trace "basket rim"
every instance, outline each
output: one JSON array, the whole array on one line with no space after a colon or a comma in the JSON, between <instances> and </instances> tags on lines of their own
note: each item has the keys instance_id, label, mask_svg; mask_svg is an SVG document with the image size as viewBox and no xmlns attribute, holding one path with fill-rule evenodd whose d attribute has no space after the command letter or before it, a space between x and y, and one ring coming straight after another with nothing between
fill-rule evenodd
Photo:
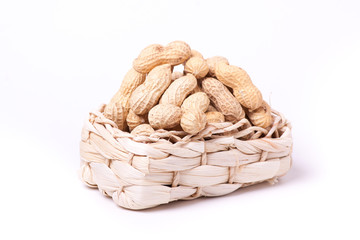
<instances>
[{"instance_id":1,"label":"basket rim","mask_svg":"<svg viewBox=\"0 0 360 240\"><path fill-rule=\"evenodd\" d=\"M253 133L254 135L249 139L241 139L244 141L251 141L264 138L273 140L278 139L291 138L291 131L292 127L290 122L285 117L282 113L272 108L271 107L271 112L274 119L272 126L271 126L266 129L256 126L252 126L250 122L247 118L242 119L234 124L230 122L214 123L208 123L206 127L196 135L192 135L182 131L159 129L157 130L149 136L139 135L134 135L129 132L118 129L116 123L102 115L107 104L101 104L98 108L89 112L89 118L85 122L85 126L87 126L91 132L97 132L97 130L90 126L96 123L104 125L107 130L111 132L114 138L129 138L136 142L155 143L162 140L168 141L170 139L175 143L181 142L185 143L193 141L208 141L208 138L227 138L231 135L230 132L243 127L243 132L232 137L239 138ZM277 138L272 136L278 131ZM224 135L218 135L220 134L226 134Z\"/></svg>"}]
</instances>

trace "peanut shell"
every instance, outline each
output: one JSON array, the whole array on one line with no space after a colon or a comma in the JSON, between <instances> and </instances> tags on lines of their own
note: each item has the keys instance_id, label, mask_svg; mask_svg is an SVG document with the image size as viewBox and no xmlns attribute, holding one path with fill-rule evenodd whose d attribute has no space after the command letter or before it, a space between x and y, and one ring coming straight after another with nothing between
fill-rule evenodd
<instances>
[{"instance_id":1,"label":"peanut shell","mask_svg":"<svg viewBox=\"0 0 360 240\"><path fill-rule=\"evenodd\" d=\"M249 75L242 69L240 67L229 65L223 62L216 64L216 75L217 79L227 86L233 88L233 93L242 106L251 110L257 109L261 106L263 101L261 92L257 88L252 82Z\"/></svg>"},{"instance_id":2,"label":"peanut shell","mask_svg":"<svg viewBox=\"0 0 360 240\"><path fill-rule=\"evenodd\" d=\"M106 106L104 110L104 116L109 119L115 122L120 130L126 130L126 119L130 106L129 101L130 97L133 92L138 86L144 82L146 75L139 73L132 68L131 68L124 77L120 87L118 91Z\"/></svg>"},{"instance_id":3,"label":"peanut shell","mask_svg":"<svg viewBox=\"0 0 360 240\"><path fill-rule=\"evenodd\" d=\"M259 127L266 128L272 125L273 121L273 118L271 114L271 108L266 101L263 101L262 106L252 111L247 111L247 114L252 124Z\"/></svg>"},{"instance_id":4,"label":"peanut shell","mask_svg":"<svg viewBox=\"0 0 360 240\"><path fill-rule=\"evenodd\" d=\"M204 59L199 57L191 57L185 64L184 70L186 73L190 73L192 74L198 79L202 78L206 76L209 70L209 68Z\"/></svg>"},{"instance_id":5,"label":"peanut shell","mask_svg":"<svg viewBox=\"0 0 360 240\"><path fill-rule=\"evenodd\" d=\"M208 76L214 77L216 76L215 73L216 65L221 62L223 62L227 64L229 64L228 60L226 58L219 56L215 56L213 57L205 59L209 69Z\"/></svg>"},{"instance_id":6,"label":"peanut shell","mask_svg":"<svg viewBox=\"0 0 360 240\"><path fill-rule=\"evenodd\" d=\"M164 92L171 83L171 67L169 64L165 64L156 67L152 70L148 74L144 83L137 87L130 97L130 107L134 112L135 114L139 115L143 115L147 113L152 107L156 105L159 99Z\"/></svg>"},{"instance_id":7,"label":"peanut shell","mask_svg":"<svg viewBox=\"0 0 360 240\"><path fill-rule=\"evenodd\" d=\"M219 111L224 115L226 120L232 122L236 122L240 120L245 117L245 113L242 108L240 104L237 100L225 86L219 81L214 78L205 78L202 83L202 88L218 111Z\"/></svg>"},{"instance_id":8,"label":"peanut shell","mask_svg":"<svg viewBox=\"0 0 360 240\"><path fill-rule=\"evenodd\" d=\"M151 71L155 67L164 64L177 65L182 63L186 61L191 55L191 50L188 44L182 41L175 41L170 43L164 47L158 44L153 44L149 46L142 50L137 58L133 61L133 66L135 70L141 73L147 73Z\"/></svg>"},{"instance_id":9,"label":"peanut shell","mask_svg":"<svg viewBox=\"0 0 360 240\"><path fill-rule=\"evenodd\" d=\"M206 117L207 123L220 123L225 121L224 115L220 112L216 111L212 111L210 112L206 112Z\"/></svg>"},{"instance_id":10,"label":"peanut shell","mask_svg":"<svg viewBox=\"0 0 360 240\"><path fill-rule=\"evenodd\" d=\"M209 97L208 97L206 93L202 92L197 92L199 93L195 93L186 98L181 106L181 109L183 112L190 111L193 109L198 109L203 112L204 112L207 110L210 103Z\"/></svg>"},{"instance_id":11,"label":"peanut shell","mask_svg":"<svg viewBox=\"0 0 360 240\"><path fill-rule=\"evenodd\" d=\"M187 111L182 115L180 124L183 130L188 133L194 135L204 129L206 125L206 116L204 112L199 109L192 109L191 111Z\"/></svg>"},{"instance_id":12,"label":"peanut shell","mask_svg":"<svg viewBox=\"0 0 360 240\"><path fill-rule=\"evenodd\" d=\"M159 102L161 104L172 104L177 106L181 106L181 105L184 100L197 85L197 81L195 77L191 74L188 74L184 76L177 79L173 82L170 85L164 93L161 98Z\"/></svg>"},{"instance_id":13,"label":"peanut shell","mask_svg":"<svg viewBox=\"0 0 360 240\"><path fill-rule=\"evenodd\" d=\"M127 124L129 127L130 131L139 125L142 124L146 123L146 115L144 116L135 114L130 108L130 110L127 116L126 120Z\"/></svg>"},{"instance_id":14,"label":"peanut shell","mask_svg":"<svg viewBox=\"0 0 360 240\"><path fill-rule=\"evenodd\" d=\"M159 104L152 108L149 112L148 119L151 126L155 129L169 129L174 127L178 125L180 121L181 115L181 111L180 107L170 104Z\"/></svg>"},{"instance_id":15,"label":"peanut shell","mask_svg":"<svg viewBox=\"0 0 360 240\"><path fill-rule=\"evenodd\" d=\"M143 124L139 125L132 130L131 133L133 135L149 136L153 133L155 132L153 128L152 129L151 125L147 124Z\"/></svg>"}]
</instances>

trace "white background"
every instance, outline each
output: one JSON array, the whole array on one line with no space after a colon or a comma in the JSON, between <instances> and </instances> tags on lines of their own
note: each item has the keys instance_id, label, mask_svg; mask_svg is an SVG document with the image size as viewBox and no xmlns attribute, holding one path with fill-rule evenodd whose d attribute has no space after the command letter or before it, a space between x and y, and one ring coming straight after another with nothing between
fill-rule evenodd
<instances>
[{"instance_id":1,"label":"white background","mask_svg":"<svg viewBox=\"0 0 360 240\"><path fill-rule=\"evenodd\" d=\"M359 239L359 202L360 156L359 152L360 6L358 1L128 1L12 1L0 2L0 183L0 202L0 239L132 239L137 238L180 239L324 239L331 237L339 239ZM276 186L264 184L239 190L227 196L178 202L145 211L130 211L121 208L95 190L85 187L78 179L80 130L89 111L108 101L117 90L123 77L142 48L153 43L165 44L174 40L183 40L206 57L217 55L226 56L231 64L240 66L248 72L272 107L282 112L292 122L294 139L293 168Z\"/></svg>"}]
</instances>

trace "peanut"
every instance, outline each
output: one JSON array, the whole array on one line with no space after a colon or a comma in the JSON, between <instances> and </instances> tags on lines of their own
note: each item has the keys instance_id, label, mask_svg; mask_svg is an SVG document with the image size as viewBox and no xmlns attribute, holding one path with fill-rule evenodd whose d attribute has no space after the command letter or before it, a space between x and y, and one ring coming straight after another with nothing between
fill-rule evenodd
<instances>
[{"instance_id":1,"label":"peanut","mask_svg":"<svg viewBox=\"0 0 360 240\"><path fill-rule=\"evenodd\" d=\"M226 58L219 56L213 56L215 57L208 58L207 57L206 62L209 68L208 76L214 77L216 76L215 73L216 65L221 62L223 62L227 64L229 64L228 60Z\"/></svg>"},{"instance_id":2,"label":"peanut","mask_svg":"<svg viewBox=\"0 0 360 240\"><path fill-rule=\"evenodd\" d=\"M159 102L161 104L172 104L180 107L182 103L187 96L197 85L197 81L195 77L191 74L188 74L184 76L177 79L173 82L170 85L164 93L161 98Z\"/></svg>"},{"instance_id":3,"label":"peanut","mask_svg":"<svg viewBox=\"0 0 360 240\"><path fill-rule=\"evenodd\" d=\"M203 92L200 86L197 84L195 88L191 91L191 95L192 94L199 92Z\"/></svg>"},{"instance_id":4,"label":"peanut","mask_svg":"<svg viewBox=\"0 0 360 240\"><path fill-rule=\"evenodd\" d=\"M150 125L155 129L169 129L174 127L178 125L180 121L181 115L181 108L172 104L159 104L152 108L149 112L148 118L149 120Z\"/></svg>"},{"instance_id":5,"label":"peanut","mask_svg":"<svg viewBox=\"0 0 360 240\"><path fill-rule=\"evenodd\" d=\"M117 125L118 129L122 130L122 131L126 130L127 126L126 123L126 119L127 113L123 106L122 107L121 103L115 102L109 102L111 103L107 104L104 110L103 114L106 118L111 120Z\"/></svg>"},{"instance_id":6,"label":"peanut","mask_svg":"<svg viewBox=\"0 0 360 240\"><path fill-rule=\"evenodd\" d=\"M193 135L199 132L205 128L206 124L206 117L205 112L208 108L210 101L206 93L202 92L198 92L191 95L185 99L181 107L183 114L181 118L180 124L183 130L188 133Z\"/></svg>"},{"instance_id":7,"label":"peanut","mask_svg":"<svg viewBox=\"0 0 360 240\"><path fill-rule=\"evenodd\" d=\"M209 70L209 68L204 59L199 57L192 57L187 61L186 61L184 69L185 73L190 73L194 75L197 79L200 79L206 76Z\"/></svg>"},{"instance_id":8,"label":"peanut","mask_svg":"<svg viewBox=\"0 0 360 240\"><path fill-rule=\"evenodd\" d=\"M196 50L192 49L191 48L191 53L190 58L194 57L198 57L204 59L202 54ZM185 65L185 62L182 64Z\"/></svg>"},{"instance_id":9,"label":"peanut","mask_svg":"<svg viewBox=\"0 0 360 240\"><path fill-rule=\"evenodd\" d=\"M159 65L165 64L176 65L180 64L186 61L191 55L191 50L188 44L182 41L175 41L170 43L164 47L158 44L153 44L149 46L142 50L137 58L133 61L133 66L135 70L141 73L147 73L151 71L155 67Z\"/></svg>"},{"instance_id":10,"label":"peanut","mask_svg":"<svg viewBox=\"0 0 360 240\"><path fill-rule=\"evenodd\" d=\"M209 104L209 106L207 110L205 111L208 112L216 112L217 110L213 105Z\"/></svg>"},{"instance_id":11,"label":"peanut","mask_svg":"<svg viewBox=\"0 0 360 240\"><path fill-rule=\"evenodd\" d=\"M266 128L273 124L273 119L271 113L271 108L266 101L263 101L261 106L258 108L252 111L247 111L247 114L252 124L259 127Z\"/></svg>"},{"instance_id":12,"label":"peanut","mask_svg":"<svg viewBox=\"0 0 360 240\"><path fill-rule=\"evenodd\" d=\"M104 116L109 119L113 120L117 125L120 130L125 130L126 126L126 119L130 106L129 101L130 97L133 92L138 86L144 82L146 75L139 73L132 68L131 68L124 77L119 90L113 97L110 101L110 103L105 107L104 112Z\"/></svg>"},{"instance_id":13,"label":"peanut","mask_svg":"<svg viewBox=\"0 0 360 240\"><path fill-rule=\"evenodd\" d=\"M202 92L197 92L199 93L195 93L186 98L181 106L181 109L183 112L190 111L193 109L197 108L204 112L208 109L210 102L209 98L206 93Z\"/></svg>"},{"instance_id":14,"label":"peanut","mask_svg":"<svg viewBox=\"0 0 360 240\"><path fill-rule=\"evenodd\" d=\"M188 133L194 135L204 129L206 125L206 116L204 112L200 111L200 109L193 109L192 111L188 111L183 114L181 118L181 122L180 123L183 130Z\"/></svg>"},{"instance_id":15,"label":"peanut","mask_svg":"<svg viewBox=\"0 0 360 240\"><path fill-rule=\"evenodd\" d=\"M202 54L196 50L192 49L191 50L191 56L189 57L199 57L203 59L204 58Z\"/></svg>"},{"instance_id":16,"label":"peanut","mask_svg":"<svg viewBox=\"0 0 360 240\"><path fill-rule=\"evenodd\" d=\"M130 109L130 110L127 116L126 120L127 124L129 127L130 131L139 125L142 124L146 123L146 114L145 116L141 115L138 115L133 112L134 111Z\"/></svg>"},{"instance_id":17,"label":"peanut","mask_svg":"<svg viewBox=\"0 0 360 240\"><path fill-rule=\"evenodd\" d=\"M124 78L119 90L105 107L103 113L105 117L115 122L120 130L124 131L128 129L135 134L149 134L160 128L169 130L180 129L190 134L195 135L205 128L206 123L220 123L226 121L234 123L244 118L245 114L244 108L249 119L253 125L266 128L272 125L273 119L270 106L262 99L262 95L258 88L253 84L248 74L243 69L229 64L225 57L217 56L205 59L201 53L191 48L184 41L174 41L165 46L154 44L150 45L141 51L139 55L133 62L133 68L128 71ZM175 65L184 64L184 72L174 71Z\"/></svg>"},{"instance_id":18,"label":"peanut","mask_svg":"<svg viewBox=\"0 0 360 240\"><path fill-rule=\"evenodd\" d=\"M216 65L216 71L215 69L216 76L222 83L229 87L233 89L233 93L236 98L241 104L244 107L250 110L254 110L260 107L263 101L261 92L256 87L252 82L248 74L242 69L240 67L229 65L224 62L221 62Z\"/></svg>"},{"instance_id":19,"label":"peanut","mask_svg":"<svg viewBox=\"0 0 360 240\"><path fill-rule=\"evenodd\" d=\"M130 107L134 112L135 114L139 115L143 115L147 113L153 106L157 104L158 100L170 84L171 82L171 67L169 64L165 64L156 67L150 71L144 83L138 86L132 94L130 98Z\"/></svg>"},{"instance_id":20,"label":"peanut","mask_svg":"<svg viewBox=\"0 0 360 240\"><path fill-rule=\"evenodd\" d=\"M185 75L183 73L178 71L174 71L173 73L172 71L171 80L174 81L179 78Z\"/></svg>"},{"instance_id":21,"label":"peanut","mask_svg":"<svg viewBox=\"0 0 360 240\"><path fill-rule=\"evenodd\" d=\"M210 112L206 112L206 117L207 123L218 123L225 122L225 119L223 114L217 111L212 111Z\"/></svg>"},{"instance_id":22,"label":"peanut","mask_svg":"<svg viewBox=\"0 0 360 240\"><path fill-rule=\"evenodd\" d=\"M224 115L226 120L232 122L236 122L240 120L245 117L245 113L242 108L240 104L237 100L225 86L219 81L214 78L208 78L202 80L202 88L209 97L211 101L220 112Z\"/></svg>"},{"instance_id":23,"label":"peanut","mask_svg":"<svg viewBox=\"0 0 360 240\"><path fill-rule=\"evenodd\" d=\"M153 128L152 129L151 125L147 124L141 124L134 128L131 132L131 134L135 135L150 136L151 134L155 132Z\"/></svg>"}]
</instances>

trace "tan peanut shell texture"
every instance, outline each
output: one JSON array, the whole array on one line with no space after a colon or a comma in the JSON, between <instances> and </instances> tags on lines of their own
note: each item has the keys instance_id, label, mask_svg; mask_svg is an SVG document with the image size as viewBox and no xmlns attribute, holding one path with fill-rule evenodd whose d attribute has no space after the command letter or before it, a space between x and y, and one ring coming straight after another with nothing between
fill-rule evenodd
<instances>
[{"instance_id":1,"label":"tan peanut shell texture","mask_svg":"<svg viewBox=\"0 0 360 240\"><path fill-rule=\"evenodd\" d=\"M111 198L120 206L130 209L144 209L179 200L189 200L204 196L211 197L228 194L240 188L266 181L273 184L290 169L292 161L292 146L291 125L281 113L275 110L266 102L246 71L235 65L231 65L225 57L218 56L205 58L199 51L190 48L188 44L182 41L174 41L166 45L153 44L143 49L133 62L133 66L125 75L119 89L109 102L92 111L82 130L80 146L81 165L80 176L84 183L90 187L98 188L102 194Z\"/></svg>"}]
</instances>

